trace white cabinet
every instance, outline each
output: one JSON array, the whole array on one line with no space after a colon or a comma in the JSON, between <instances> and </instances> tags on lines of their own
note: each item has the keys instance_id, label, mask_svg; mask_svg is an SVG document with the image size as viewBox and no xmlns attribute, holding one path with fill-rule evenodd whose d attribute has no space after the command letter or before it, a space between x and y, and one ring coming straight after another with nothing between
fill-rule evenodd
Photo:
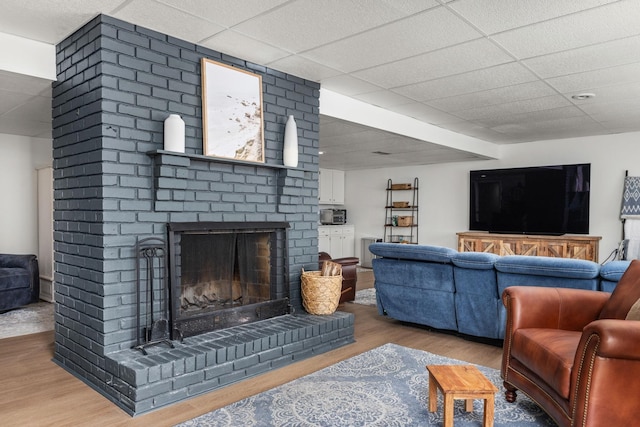
<instances>
[{"instance_id":1,"label":"white cabinet","mask_svg":"<svg viewBox=\"0 0 640 427\"><path fill-rule=\"evenodd\" d=\"M318 226L319 242L319 252L327 252L332 258L355 257L355 227L352 225L332 225L327 226Z\"/></svg>"},{"instance_id":2,"label":"white cabinet","mask_svg":"<svg viewBox=\"0 0 640 427\"><path fill-rule=\"evenodd\" d=\"M345 178L344 171L328 169L320 169L319 174L319 204L329 204L340 205L344 204L344 194Z\"/></svg>"},{"instance_id":3,"label":"white cabinet","mask_svg":"<svg viewBox=\"0 0 640 427\"><path fill-rule=\"evenodd\" d=\"M325 226L318 226L318 252L325 252L331 254L330 249L331 251L330 242L330 232L329 227Z\"/></svg>"}]
</instances>

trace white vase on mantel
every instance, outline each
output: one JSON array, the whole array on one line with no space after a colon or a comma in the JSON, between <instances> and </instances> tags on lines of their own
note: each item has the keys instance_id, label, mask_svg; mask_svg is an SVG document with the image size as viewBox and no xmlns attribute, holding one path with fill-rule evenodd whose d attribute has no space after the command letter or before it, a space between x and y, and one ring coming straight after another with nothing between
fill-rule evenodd
<instances>
[{"instance_id":1,"label":"white vase on mantel","mask_svg":"<svg viewBox=\"0 0 640 427\"><path fill-rule=\"evenodd\" d=\"M285 127L284 139L283 160L284 165L290 167L297 167L298 163L298 140L297 125L293 115L289 115Z\"/></svg>"},{"instance_id":2,"label":"white vase on mantel","mask_svg":"<svg viewBox=\"0 0 640 427\"><path fill-rule=\"evenodd\" d=\"M175 114L171 114L164 122L164 150L169 151L183 153L185 152L185 123L179 115Z\"/></svg>"}]
</instances>

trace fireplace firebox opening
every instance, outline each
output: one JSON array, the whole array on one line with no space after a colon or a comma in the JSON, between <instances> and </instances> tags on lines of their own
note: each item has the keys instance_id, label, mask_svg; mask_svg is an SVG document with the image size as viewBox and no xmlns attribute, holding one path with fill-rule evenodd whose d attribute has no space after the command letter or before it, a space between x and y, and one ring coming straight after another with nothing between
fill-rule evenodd
<instances>
[{"instance_id":1,"label":"fireplace firebox opening","mask_svg":"<svg viewBox=\"0 0 640 427\"><path fill-rule=\"evenodd\" d=\"M177 339L290 313L287 252L287 230L290 224L283 222L196 222L192 223L168 223L170 283L170 312L172 339Z\"/></svg>"}]
</instances>

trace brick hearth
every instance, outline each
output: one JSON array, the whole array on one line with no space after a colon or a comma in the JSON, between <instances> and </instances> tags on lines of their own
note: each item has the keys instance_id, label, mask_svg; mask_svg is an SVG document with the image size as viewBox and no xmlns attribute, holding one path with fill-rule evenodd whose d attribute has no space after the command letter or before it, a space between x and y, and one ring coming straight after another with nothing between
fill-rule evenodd
<instances>
[{"instance_id":1,"label":"brick hearth","mask_svg":"<svg viewBox=\"0 0 640 427\"><path fill-rule=\"evenodd\" d=\"M131 349L109 354L106 361L107 372L114 378L106 380L119 392L120 397L127 407L135 407L137 412L143 412L210 391L333 349L353 342L353 313L337 312L331 315L319 316L304 314L292 314L203 334L187 338L181 343L176 341L174 349L162 344L147 348L149 354L145 356L140 351Z\"/></svg>"}]
</instances>

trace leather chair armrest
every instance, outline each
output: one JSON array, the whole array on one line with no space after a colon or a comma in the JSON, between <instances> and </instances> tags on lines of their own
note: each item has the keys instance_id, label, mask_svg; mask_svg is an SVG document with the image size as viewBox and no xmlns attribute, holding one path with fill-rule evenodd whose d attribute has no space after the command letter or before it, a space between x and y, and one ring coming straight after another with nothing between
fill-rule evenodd
<instances>
[{"instance_id":1,"label":"leather chair armrest","mask_svg":"<svg viewBox=\"0 0 640 427\"><path fill-rule=\"evenodd\" d=\"M640 394L640 384L636 380L640 375L640 321L615 319L602 319L590 323L584 330L576 352L571 377L571 391L569 407L573 409L572 417L572 425L581 426L585 425L594 426L612 425L616 426L637 424L637 401L631 397Z\"/></svg>"},{"instance_id":2,"label":"leather chair armrest","mask_svg":"<svg viewBox=\"0 0 640 427\"><path fill-rule=\"evenodd\" d=\"M331 259L331 261L332 261L342 265L343 266L355 265L359 263L359 258L355 257L343 257L345 258Z\"/></svg>"},{"instance_id":3,"label":"leather chair armrest","mask_svg":"<svg viewBox=\"0 0 640 427\"><path fill-rule=\"evenodd\" d=\"M319 261L331 260L331 256L326 252L319 252Z\"/></svg>"},{"instance_id":4,"label":"leather chair armrest","mask_svg":"<svg viewBox=\"0 0 640 427\"><path fill-rule=\"evenodd\" d=\"M612 358L640 361L640 346L637 345L640 341L640 321L613 319L603 319L592 322L586 326L583 332L582 341L594 338L594 334L599 339L599 343L596 354L601 357L606 358Z\"/></svg>"},{"instance_id":5,"label":"leather chair armrest","mask_svg":"<svg viewBox=\"0 0 640 427\"><path fill-rule=\"evenodd\" d=\"M597 319L606 301L610 298L610 294L602 292L578 289L542 287L514 286L505 289L502 296L502 300L507 310L507 333L522 328L545 328L580 331L591 322Z\"/></svg>"}]
</instances>

